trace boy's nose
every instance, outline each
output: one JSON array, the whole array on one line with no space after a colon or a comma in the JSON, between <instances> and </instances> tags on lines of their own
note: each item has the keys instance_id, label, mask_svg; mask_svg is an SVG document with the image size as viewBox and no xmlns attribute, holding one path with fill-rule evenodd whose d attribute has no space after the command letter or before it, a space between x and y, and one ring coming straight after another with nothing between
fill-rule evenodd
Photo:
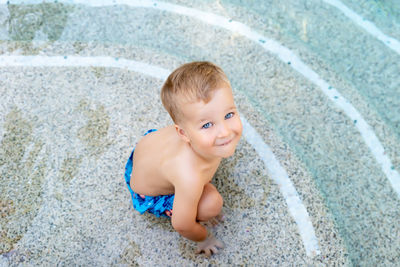
<instances>
[{"instance_id":1,"label":"boy's nose","mask_svg":"<svg viewBox=\"0 0 400 267\"><path fill-rule=\"evenodd\" d=\"M220 130L219 128L218 138L223 138L228 136L229 134L229 129L227 125L225 124L227 123L221 123Z\"/></svg>"}]
</instances>

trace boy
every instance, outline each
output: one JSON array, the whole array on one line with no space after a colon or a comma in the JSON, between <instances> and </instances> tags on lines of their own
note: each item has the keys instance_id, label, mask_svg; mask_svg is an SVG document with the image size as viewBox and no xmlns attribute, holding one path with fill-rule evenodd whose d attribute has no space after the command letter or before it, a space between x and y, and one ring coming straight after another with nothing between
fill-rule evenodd
<instances>
[{"instance_id":1,"label":"boy","mask_svg":"<svg viewBox=\"0 0 400 267\"><path fill-rule=\"evenodd\" d=\"M218 252L218 248L222 248L223 244L212 236L200 222L215 221L220 218L223 199L211 181L222 159L231 156L234 152L242 133L242 124L235 105L230 84L225 74L220 68L209 62L194 62L183 65L172 72L162 87L161 98L164 106L175 124L159 130L149 130L136 146L126 166L125 178L132 196L134 208L141 213L147 211L158 216L167 216L171 218L172 226L179 234L198 243L197 253L204 252L207 256Z\"/></svg>"}]
</instances>

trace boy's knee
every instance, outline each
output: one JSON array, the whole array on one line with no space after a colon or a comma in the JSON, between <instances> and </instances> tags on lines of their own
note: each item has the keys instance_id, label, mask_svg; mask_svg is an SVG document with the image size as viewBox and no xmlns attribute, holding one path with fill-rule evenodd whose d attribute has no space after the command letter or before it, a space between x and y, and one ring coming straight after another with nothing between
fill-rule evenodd
<instances>
[{"instance_id":1,"label":"boy's knee","mask_svg":"<svg viewBox=\"0 0 400 267\"><path fill-rule=\"evenodd\" d=\"M213 185L209 184L207 184L204 189L203 195L201 200L199 204L198 217L199 220L207 220L212 218L220 214L223 204L223 198Z\"/></svg>"},{"instance_id":2,"label":"boy's knee","mask_svg":"<svg viewBox=\"0 0 400 267\"><path fill-rule=\"evenodd\" d=\"M209 199L210 202L208 206L208 212L210 215L210 217L214 217L220 214L223 204L223 200L221 195L216 191L215 191Z\"/></svg>"},{"instance_id":3,"label":"boy's knee","mask_svg":"<svg viewBox=\"0 0 400 267\"><path fill-rule=\"evenodd\" d=\"M223 199L221 195L220 195L218 191L216 191L215 201L213 218L214 217L220 214L222 209L223 203Z\"/></svg>"}]
</instances>

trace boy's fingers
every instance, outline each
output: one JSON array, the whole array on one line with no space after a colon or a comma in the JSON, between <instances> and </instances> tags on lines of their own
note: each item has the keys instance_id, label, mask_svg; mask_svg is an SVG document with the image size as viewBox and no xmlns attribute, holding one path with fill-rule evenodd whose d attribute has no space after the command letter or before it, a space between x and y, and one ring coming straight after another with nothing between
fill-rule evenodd
<instances>
[{"instance_id":1,"label":"boy's fingers","mask_svg":"<svg viewBox=\"0 0 400 267\"><path fill-rule=\"evenodd\" d=\"M216 245L215 243L216 247L220 248L224 248L224 245L221 241L217 240Z\"/></svg>"},{"instance_id":2,"label":"boy's fingers","mask_svg":"<svg viewBox=\"0 0 400 267\"><path fill-rule=\"evenodd\" d=\"M213 247L209 250L211 250L213 254L217 254L218 252L218 248L217 247Z\"/></svg>"},{"instance_id":3,"label":"boy's fingers","mask_svg":"<svg viewBox=\"0 0 400 267\"><path fill-rule=\"evenodd\" d=\"M210 255L211 257L211 250L210 249L206 249L205 251L205 255L209 257Z\"/></svg>"}]
</instances>

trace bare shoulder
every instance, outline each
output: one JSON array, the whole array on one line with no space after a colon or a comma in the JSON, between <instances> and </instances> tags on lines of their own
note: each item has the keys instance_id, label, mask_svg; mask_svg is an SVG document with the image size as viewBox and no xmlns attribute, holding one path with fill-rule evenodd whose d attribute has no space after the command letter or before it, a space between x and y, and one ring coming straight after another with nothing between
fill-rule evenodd
<instances>
[{"instance_id":1,"label":"bare shoulder","mask_svg":"<svg viewBox=\"0 0 400 267\"><path fill-rule=\"evenodd\" d=\"M213 176L218 165L211 168L199 160L199 158L193 151L188 144L180 140L180 138L171 148L171 150L167 157L164 160L161 167L162 171L168 176L171 183L175 186L186 186L188 187L198 185L202 188L211 180Z\"/></svg>"},{"instance_id":2,"label":"bare shoulder","mask_svg":"<svg viewBox=\"0 0 400 267\"><path fill-rule=\"evenodd\" d=\"M142 137L136 146L138 150L143 148L141 147L145 147L147 151L152 148L156 149L157 147L160 151L160 146L164 146L164 144L168 142L172 137L173 139L174 131L174 127L171 125L153 132L149 133L145 136Z\"/></svg>"},{"instance_id":3,"label":"bare shoulder","mask_svg":"<svg viewBox=\"0 0 400 267\"><path fill-rule=\"evenodd\" d=\"M191 194L201 194L205 184L209 182L214 173L207 173L202 170L202 165L188 144L183 141L177 134L174 126L172 125L149 134L143 137L137 145L135 150L133 162L133 186L140 192L151 195L164 194L180 191L179 195L191 192Z\"/></svg>"},{"instance_id":4,"label":"bare shoulder","mask_svg":"<svg viewBox=\"0 0 400 267\"><path fill-rule=\"evenodd\" d=\"M135 154L134 156L137 161L151 161L155 164L160 164L163 158L167 157L169 150L169 144L174 138L171 126L169 126L148 134L140 139L136 146L135 150Z\"/></svg>"},{"instance_id":5,"label":"bare shoulder","mask_svg":"<svg viewBox=\"0 0 400 267\"><path fill-rule=\"evenodd\" d=\"M196 178L198 174L196 171L195 164L190 154L190 152L185 149L183 144L179 144L171 150L171 154L165 158L160 166L163 173L165 173L170 181L174 186L181 185L188 183L193 183Z\"/></svg>"}]
</instances>

